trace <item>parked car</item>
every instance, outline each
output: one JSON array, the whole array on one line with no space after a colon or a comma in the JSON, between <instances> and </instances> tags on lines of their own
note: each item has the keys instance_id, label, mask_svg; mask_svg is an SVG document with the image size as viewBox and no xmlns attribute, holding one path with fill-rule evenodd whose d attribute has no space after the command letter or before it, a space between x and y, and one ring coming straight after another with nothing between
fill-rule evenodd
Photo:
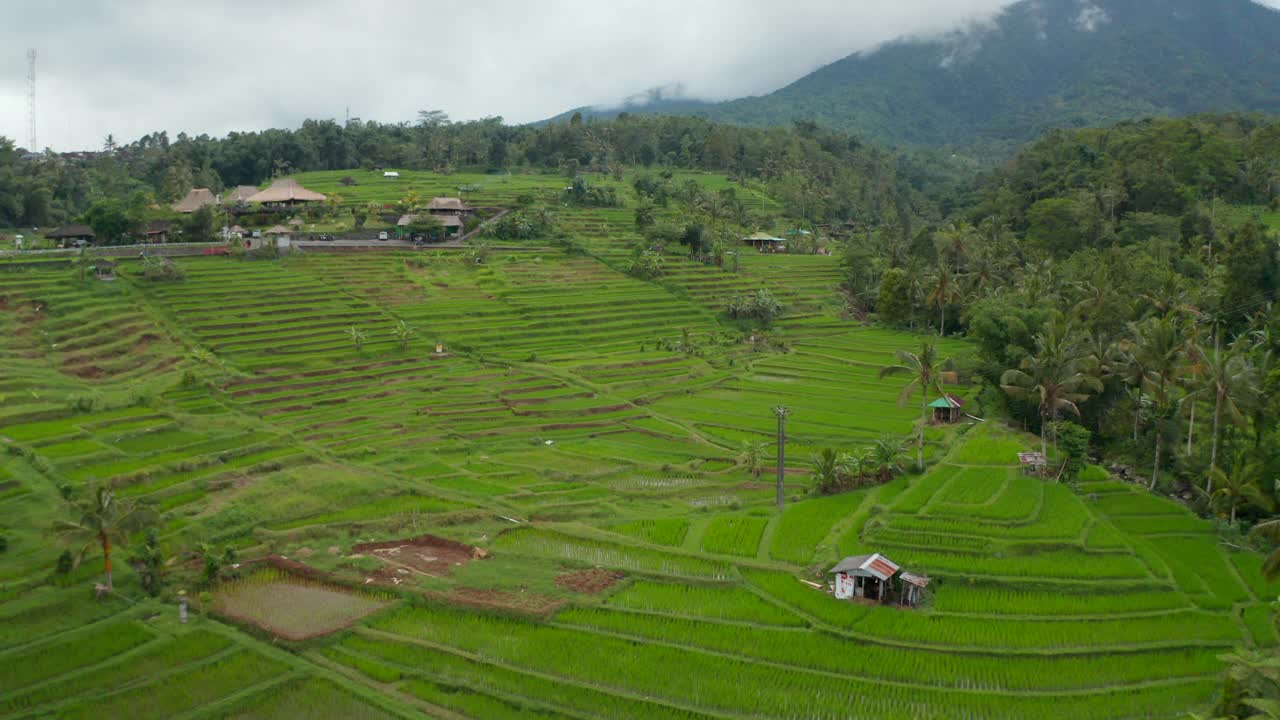
<instances>
[{"instance_id":1,"label":"parked car","mask_svg":"<svg viewBox=\"0 0 1280 720\"><path fill-rule=\"evenodd\" d=\"M389 239L388 233L386 231L382 231L378 233L378 240L385 241Z\"/></svg>"}]
</instances>

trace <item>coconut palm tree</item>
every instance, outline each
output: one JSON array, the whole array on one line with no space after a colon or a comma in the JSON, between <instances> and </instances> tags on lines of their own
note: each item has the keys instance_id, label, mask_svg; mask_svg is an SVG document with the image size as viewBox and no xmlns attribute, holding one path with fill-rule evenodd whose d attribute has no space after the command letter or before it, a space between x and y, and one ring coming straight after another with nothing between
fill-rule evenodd
<instances>
[{"instance_id":1,"label":"coconut palm tree","mask_svg":"<svg viewBox=\"0 0 1280 720\"><path fill-rule=\"evenodd\" d=\"M154 512L127 499L117 498L110 487L103 485L95 488L90 498L71 504L77 519L56 521L53 528L62 541L76 546L73 552L73 566L78 566L93 546L101 546L104 558L104 567L108 592L113 588L112 565L112 545L127 546L128 535L154 522L155 516Z\"/></svg>"},{"instance_id":2,"label":"coconut palm tree","mask_svg":"<svg viewBox=\"0 0 1280 720\"><path fill-rule=\"evenodd\" d=\"M960 285L950 268L944 262L929 278L925 300L928 305L938 308L940 313L940 321L938 333L941 338L945 333L946 308L948 304L955 302L962 294Z\"/></svg>"},{"instance_id":3,"label":"coconut palm tree","mask_svg":"<svg viewBox=\"0 0 1280 720\"><path fill-rule=\"evenodd\" d=\"M1216 348L1205 355L1201 363L1203 382L1200 390L1213 399L1214 409L1212 428L1210 460L1210 480L1207 490L1212 492L1213 472L1217 466L1217 455L1220 438L1220 428L1224 413L1227 420L1239 427L1244 427L1248 423L1241 407L1257 394L1255 372L1246 355Z\"/></svg>"},{"instance_id":4,"label":"coconut palm tree","mask_svg":"<svg viewBox=\"0 0 1280 720\"><path fill-rule=\"evenodd\" d=\"M1071 326L1060 319L1051 323L1048 331L1036 337L1036 352L1024 358L1019 368L1007 370L1001 377L1001 387L1012 398L1036 404L1041 421L1040 429L1042 453L1047 458L1047 431L1064 410L1080 417L1079 405L1101 390L1102 382L1089 371Z\"/></svg>"},{"instance_id":5,"label":"coconut palm tree","mask_svg":"<svg viewBox=\"0 0 1280 720\"><path fill-rule=\"evenodd\" d=\"M1130 323L1130 338L1125 342L1126 354L1130 363L1136 370L1136 376L1152 400L1155 431L1155 454L1150 487L1154 489L1158 482L1163 450L1163 439L1171 432L1168 422L1172 405L1171 398L1175 377L1183 365L1185 357L1185 346L1182 340L1181 323L1170 313L1162 317L1152 317L1141 323Z\"/></svg>"},{"instance_id":6,"label":"coconut palm tree","mask_svg":"<svg viewBox=\"0 0 1280 720\"><path fill-rule=\"evenodd\" d=\"M1274 510L1274 502L1256 483L1263 470L1258 462L1249 458L1244 452L1237 452L1231 463L1229 472L1219 468L1212 468L1209 472L1209 481L1204 492L1213 506L1226 508L1229 513L1229 522L1235 523L1238 509L1251 504L1268 511ZM1213 489L1215 479L1217 487Z\"/></svg>"},{"instance_id":7,"label":"coconut palm tree","mask_svg":"<svg viewBox=\"0 0 1280 720\"><path fill-rule=\"evenodd\" d=\"M919 354L901 350L896 353L900 364L882 368L879 373L880 378L895 376L908 376L910 379L901 392L898 401L900 408L905 405L917 388L921 391L921 418L917 441L917 467L921 472L924 468L923 457L923 448L925 431L928 421L929 390L934 390L940 395L944 394L943 385L947 383L954 383L958 381L958 375L951 370L952 358L939 359L934 341L924 341Z\"/></svg>"}]
</instances>

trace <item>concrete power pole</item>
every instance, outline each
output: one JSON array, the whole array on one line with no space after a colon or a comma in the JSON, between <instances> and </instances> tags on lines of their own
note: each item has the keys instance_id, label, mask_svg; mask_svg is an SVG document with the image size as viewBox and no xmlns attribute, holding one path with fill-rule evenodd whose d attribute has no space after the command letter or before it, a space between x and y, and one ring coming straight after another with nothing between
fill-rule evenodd
<instances>
[{"instance_id":1,"label":"concrete power pole","mask_svg":"<svg viewBox=\"0 0 1280 720\"><path fill-rule=\"evenodd\" d=\"M28 95L28 151L34 153L40 152L37 136L36 105L36 66L37 52L34 48L27 51L28 67L27 85Z\"/></svg>"},{"instance_id":2,"label":"concrete power pole","mask_svg":"<svg viewBox=\"0 0 1280 720\"><path fill-rule=\"evenodd\" d=\"M777 436L777 477L776 502L780 512L784 506L785 476L785 443L786 439L785 428L786 419L790 416L791 412L787 407L780 405L773 409L778 421Z\"/></svg>"}]
</instances>

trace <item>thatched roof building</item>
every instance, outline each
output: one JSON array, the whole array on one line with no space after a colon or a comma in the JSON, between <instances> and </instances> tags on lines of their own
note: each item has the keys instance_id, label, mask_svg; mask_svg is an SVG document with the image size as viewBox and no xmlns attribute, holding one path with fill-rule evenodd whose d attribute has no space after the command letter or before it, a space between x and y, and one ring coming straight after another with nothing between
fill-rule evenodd
<instances>
[{"instance_id":1,"label":"thatched roof building","mask_svg":"<svg viewBox=\"0 0 1280 720\"><path fill-rule=\"evenodd\" d=\"M459 198L437 197L432 199L426 208L429 213L436 214L444 213L455 214L463 214L473 212L473 209L468 206Z\"/></svg>"},{"instance_id":2,"label":"thatched roof building","mask_svg":"<svg viewBox=\"0 0 1280 720\"><path fill-rule=\"evenodd\" d=\"M259 188L251 185L241 185L228 192L224 197L224 201L232 204L240 202L249 202L250 198L259 193Z\"/></svg>"},{"instance_id":3,"label":"thatched roof building","mask_svg":"<svg viewBox=\"0 0 1280 720\"><path fill-rule=\"evenodd\" d=\"M46 235L46 238L56 240L81 240L92 241L96 236L94 230L87 225L81 224L69 224L61 227L57 230Z\"/></svg>"},{"instance_id":4,"label":"thatched roof building","mask_svg":"<svg viewBox=\"0 0 1280 720\"><path fill-rule=\"evenodd\" d=\"M265 231L265 235L287 235L292 232L289 228L279 225L277 225Z\"/></svg>"},{"instance_id":5,"label":"thatched roof building","mask_svg":"<svg viewBox=\"0 0 1280 720\"><path fill-rule=\"evenodd\" d=\"M321 202L327 198L322 194L306 189L291 178L282 178L273 182L268 188L257 193L249 198L247 202L256 203L292 204L307 202Z\"/></svg>"},{"instance_id":6,"label":"thatched roof building","mask_svg":"<svg viewBox=\"0 0 1280 720\"><path fill-rule=\"evenodd\" d=\"M172 206L173 210L180 213L192 213L206 206L214 206L218 204L218 199L208 188L197 188L191 190L182 200Z\"/></svg>"}]
</instances>

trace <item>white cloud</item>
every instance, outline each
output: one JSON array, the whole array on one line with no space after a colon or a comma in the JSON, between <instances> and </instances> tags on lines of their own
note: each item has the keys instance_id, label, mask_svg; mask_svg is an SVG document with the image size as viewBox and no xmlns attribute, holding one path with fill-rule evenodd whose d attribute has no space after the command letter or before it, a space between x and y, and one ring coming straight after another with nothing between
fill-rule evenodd
<instances>
[{"instance_id":1,"label":"white cloud","mask_svg":"<svg viewBox=\"0 0 1280 720\"><path fill-rule=\"evenodd\" d=\"M1110 16L1105 10L1097 5L1090 3L1086 3L1082 5L1080 12L1075 19L1074 24L1076 28L1084 32L1092 33L1101 26L1110 21Z\"/></svg>"},{"instance_id":2,"label":"white cloud","mask_svg":"<svg viewBox=\"0 0 1280 720\"><path fill-rule=\"evenodd\" d=\"M719 99L770 92L818 66L901 36L939 34L989 18L1013 0L801 0L791 3L762 0L339 0L10 0L0 30L0 134L25 143L25 49L39 49L39 143L61 149L99 146L107 132L128 140L154 130L222 135L228 131L295 126L306 117L342 119L348 106L352 116L389 122L413 119L418 109L443 109L457 119L501 115L511 122L535 121L578 105L615 103L647 88L680 85L689 96ZM1088 0L1104 8L1108 0Z\"/></svg>"},{"instance_id":3,"label":"white cloud","mask_svg":"<svg viewBox=\"0 0 1280 720\"><path fill-rule=\"evenodd\" d=\"M349 105L352 116L388 122L412 119L420 108L441 108L457 119L501 115L511 122L533 121L579 105L612 103L651 87L681 85L688 96L720 99L770 92L821 65L903 35L938 33L994 13L1012 0L804 0L795 4L767 0L477 0L297 0L196 2L192 0L41 0L8 11L0 33L0 114L0 134L25 144L25 48L39 48L38 120L40 144L58 148L97 147L107 132L128 140L159 129L220 135L229 131L294 126L307 117L342 119Z\"/></svg>"}]
</instances>

